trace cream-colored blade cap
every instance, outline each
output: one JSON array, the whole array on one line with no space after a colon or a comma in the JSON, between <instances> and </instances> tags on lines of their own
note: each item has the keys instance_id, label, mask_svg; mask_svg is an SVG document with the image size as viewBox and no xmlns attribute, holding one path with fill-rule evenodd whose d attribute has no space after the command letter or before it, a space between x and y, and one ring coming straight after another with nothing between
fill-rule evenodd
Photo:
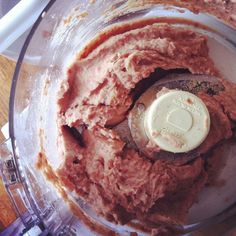
<instances>
[{"instance_id":1,"label":"cream-colored blade cap","mask_svg":"<svg viewBox=\"0 0 236 236\"><path fill-rule=\"evenodd\" d=\"M170 152L177 153L187 152L199 146L204 141L208 134L210 127L210 118L208 110L203 101L195 95L188 92L176 90L170 90L164 89L164 91L160 91L155 99L145 113L144 125L146 133L150 140L160 147L162 149Z\"/></svg>"}]
</instances>

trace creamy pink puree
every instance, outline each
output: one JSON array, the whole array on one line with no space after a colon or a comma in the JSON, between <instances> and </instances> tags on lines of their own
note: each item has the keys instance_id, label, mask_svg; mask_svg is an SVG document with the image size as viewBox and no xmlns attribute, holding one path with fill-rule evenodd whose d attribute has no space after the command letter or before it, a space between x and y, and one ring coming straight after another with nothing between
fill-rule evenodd
<instances>
[{"instance_id":1,"label":"creamy pink puree","mask_svg":"<svg viewBox=\"0 0 236 236\"><path fill-rule=\"evenodd\" d=\"M58 125L60 132L58 143L63 163L57 172L66 187L70 190L75 190L77 194L88 202L97 213L116 223L126 223L133 219L138 219L144 222L166 222L182 224L186 222L188 210L197 199L198 193L208 181L208 170L204 167L207 162L205 155L217 144L232 137L232 121L236 121L236 85L223 80L225 90L216 95L209 95L205 93L198 93L199 97L204 101L210 113L211 119L210 134L200 147L202 155L190 163L181 165L174 162L166 162L162 160L151 161L138 152L126 146L126 144L111 127L120 122L126 118L133 100L131 92L139 81L147 77L158 68L168 69L185 68L194 74L219 75L208 55L207 38L202 35L183 28L176 28L167 24L154 24L135 29L128 28L126 32L109 37L100 44L85 58L77 58L68 71L66 80L61 84L58 101L59 106ZM66 126L75 127L82 130L83 146L71 133Z\"/></svg>"}]
</instances>

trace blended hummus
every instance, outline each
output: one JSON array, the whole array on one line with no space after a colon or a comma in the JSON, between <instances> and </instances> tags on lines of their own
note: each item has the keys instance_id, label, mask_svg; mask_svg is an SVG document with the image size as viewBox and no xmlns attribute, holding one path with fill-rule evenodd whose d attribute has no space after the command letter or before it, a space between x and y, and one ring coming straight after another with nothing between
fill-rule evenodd
<instances>
[{"instance_id":1,"label":"blended hummus","mask_svg":"<svg viewBox=\"0 0 236 236\"><path fill-rule=\"evenodd\" d=\"M137 150L127 145L113 127L126 119L133 104L134 100L132 92L140 81L144 79L148 80L149 76L160 68L165 70L176 69L187 69L190 73L217 76L221 76L208 54L207 37L187 29L166 24L153 23L148 25L141 24L132 28L132 24L124 28L123 32L113 29L113 34L95 46L84 56L78 56L74 62L68 70L66 80L62 82L58 96L59 111L58 116L58 125L59 129L58 146L63 163L58 171L58 175L65 186L89 203L96 212L110 221L117 223L125 224L134 219L149 223L157 223L161 222L182 224L186 223L188 210L197 199L198 193L209 181L211 170L207 169L208 158L213 164L215 155L211 154L217 145L232 137L232 122L236 121L236 85L221 79L224 89L216 94L203 91L197 94L204 102L210 114L211 124L209 133L204 142L200 145L201 155L188 163L168 162L162 159L151 160Z\"/></svg>"}]
</instances>

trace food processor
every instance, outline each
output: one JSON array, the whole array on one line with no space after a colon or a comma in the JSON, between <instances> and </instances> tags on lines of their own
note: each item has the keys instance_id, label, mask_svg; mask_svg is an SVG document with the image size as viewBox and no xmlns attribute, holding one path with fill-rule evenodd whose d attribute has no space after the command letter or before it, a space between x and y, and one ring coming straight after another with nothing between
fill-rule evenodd
<instances>
[{"instance_id":1,"label":"food processor","mask_svg":"<svg viewBox=\"0 0 236 236\"><path fill-rule=\"evenodd\" d=\"M16 227L9 227L2 235L89 235L132 235L135 231L139 235L147 235L151 233L145 227L136 222L131 225L120 225L114 224L97 215L85 202L59 185L52 173L50 168L55 169L59 167L60 161L57 145L57 139L58 133L56 121L56 96L60 83L66 77L65 72L77 54L97 35L107 28L119 23L123 23L133 20L156 17L161 24L167 22L178 27L184 27L208 36L210 55L216 66L227 79L236 82L236 47L236 31L232 25L226 23L207 13L198 13L182 1L174 1L170 4L166 1L128 1L122 0L108 1L51 0L41 14L32 28L22 48L16 67L12 83L10 99L9 127L10 139L1 145L0 152L2 177L9 195L21 221ZM221 171L217 177L220 180L224 180L224 184L220 186L210 186L203 189L199 195L199 199L190 209L188 216L188 224L172 226L178 234L186 234L219 223L236 213L236 187L234 182L236 165L235 157L236 147L234 140L226 147L226 160ZM44 171L39 170L38 153L44 153L47 158L46 162L51 163ZM25 55L37 55L37 59L30 61L26 59Z\"/></svg>"}]
</instances>

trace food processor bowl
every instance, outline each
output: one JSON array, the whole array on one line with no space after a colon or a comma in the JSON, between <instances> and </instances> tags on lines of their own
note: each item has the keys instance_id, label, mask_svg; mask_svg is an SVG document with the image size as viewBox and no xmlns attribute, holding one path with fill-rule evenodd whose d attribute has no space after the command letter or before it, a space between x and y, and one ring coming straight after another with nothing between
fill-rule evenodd
<instances>
[{"instance_id":1,"label":"food processor bowl","mask_svg":"<svg viewBox=\"0 0 236 236\"><path fill-rule=\"evenodd\" d=\"M141 235L149 234L141 224L136 222L131 225L116 225L95 214L89 206L72 192L67 191L64 187L58 185L54 175L49 175L62 163L57 146L57 137L58 133L56 117L57 111L56 96L60 83L66 76L66 70L76 56L89 42L106 29L114 25L134 20L146 19L156 17L158 22L163 23L167 22L178 27L185 27L201 33L209 37L209 42L210 55L218 68L226 78L236 82L236 70L235 66L236 60L236 30L230 26L218 20L213 16L203 13L196 14L185 8L177 6L167 6L163 4L147 1L141 1L137 6L138 1L133 5L128 1L121 0L113 1L106 0L102 1L85 1L73 0L69 1L57 0L52 0L44 10L32 29L25 42L18 60L12 83L10 102L10 139L12 150L9 144L7 149L11 149L13 156L7 151L3 156L3 174L7 189L27 230L37 226L39 231L52 233L54 235L91 235L91 228L87 226L89 220L98 226L100 234L115 232L122 235L129 235L134 231ZM199 195L199 200L190 208L187 225L171 225L177 232L184 234L222 221L236 212L236 188L234 183L236 164L234 157L236 152L236 146L233 141L227 148L225 165L219 175L218 179L224 179L225 185L205 187ZM41 172L37 167L39 152L46 156L50 167ZM25 61L25 56L38 49L41 53L37 63L30 64ZM13 164L12 169L5 164L9 161ZM24 217L25 212L28 212L28 219ZM19 204L19 195L23 204ZM224 62L221 61L224 55Z\"/></svg>"}]
</instances>

